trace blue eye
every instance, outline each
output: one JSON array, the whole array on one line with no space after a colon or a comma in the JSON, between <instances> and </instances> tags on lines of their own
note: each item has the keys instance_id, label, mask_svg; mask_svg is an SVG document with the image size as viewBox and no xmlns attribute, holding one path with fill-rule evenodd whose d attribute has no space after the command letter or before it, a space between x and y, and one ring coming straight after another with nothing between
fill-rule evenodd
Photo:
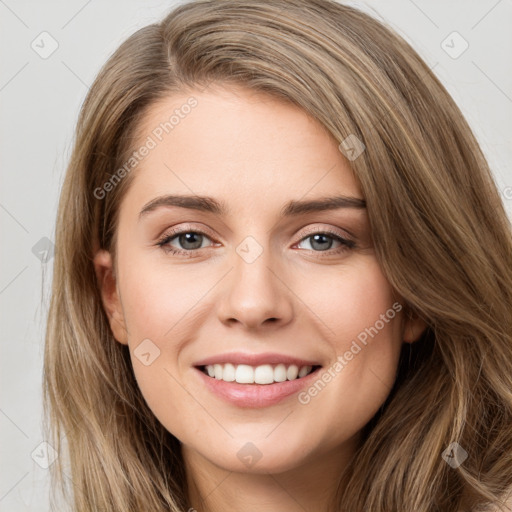
<instances>
[{"instance_id":1,"label":"blue eye","mask_svg":"<svg viewBox=\"0 0 512 512\"><path fill-rule=\"evenodd\" d=\"M326 252L331 250L333 244L332 240L336 240L341 246L333 252L340 252L340 250L344 250L354 248L355 245L353 241L344 238L336 234L332 234L320 232L305 237L298 243L311 239L310 246L317 252ZM315 245L318 249L318 251L315 250Z\"/></svg>"},{"instance_id":2,"label":"blue eye","mask_svg":"<svg viewBox=\"0 0 512 512\"><path fill-rule=\"evenodd\" d=\"M198 231L184 230L167 235L157 243L158 245L167 252L174 254L182 254L188 256L192 256L191 253L199 249L203 248L202 243L205 238L209 238L205 233ZM168 244L175 239L177 239L184 249L177 249Z\"/></svg>"},{"instance_id":3,"label":"blue eye","mask_svg":"<svg viewBox=\"0 0 512 512\"><path fill-rule=\"evenodd\" d=\"M206 240L211 240L207 234L201 231L195 230L180 230L165 235L157 243L166 253L188 257L194 257L197 250L205 248L202 243ZM300 240L296 245L311 239L310 245L312 248L307 250L320 253L337 254L355 248L356 244L351 240L346 239L338 234L327 231L318 231L307 235ZM175 239L183 248L176 248L170 244ZM337 241L340 245L336 248L332 250L333 240Z\"/></svg>"}]
</instances>

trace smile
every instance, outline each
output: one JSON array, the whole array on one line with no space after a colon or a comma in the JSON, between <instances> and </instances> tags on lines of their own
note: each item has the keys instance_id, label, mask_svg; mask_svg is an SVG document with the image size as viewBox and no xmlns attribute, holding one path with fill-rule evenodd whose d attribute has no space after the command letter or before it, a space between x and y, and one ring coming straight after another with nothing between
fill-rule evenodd
<instances>
[{"instance_id":1,"label":"smile","mask_svg":"<svg viewBox=\"0 0 512 512\"><path fill-rule=\"evenodd\" d=\"M255 384L266 385L296 380L307 376L318 368L317 366L298 366L294 364L287 365L283 364L272 365L266 364L255 366L244 364L236 365L229 363L223 364L213 364L200 367L204 373L210 377L227 382L235 382L241 384Z\"/></svg>"}]
</instances>

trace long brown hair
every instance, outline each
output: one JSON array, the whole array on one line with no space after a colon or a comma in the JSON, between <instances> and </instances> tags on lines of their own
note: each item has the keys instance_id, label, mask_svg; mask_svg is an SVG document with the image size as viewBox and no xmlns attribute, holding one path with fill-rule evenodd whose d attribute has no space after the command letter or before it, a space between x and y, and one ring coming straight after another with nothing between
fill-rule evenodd
<instances>
[{"instance_id":1,"label":"long brown hair","mask_svg":"<svg viewBox=\"0 0 512 512\"><path fill-rule=\"evenodd\" d=\"M57 222L52 295L46 337L44 376L48 437L61 456L52 467L56 486L72 496L75 512L187 510L187 489L179 441L157 421L142 397L132 371L128 347L114 341L101 300L91 257L98 248L114 251L118 208L136 170L126 171L105 194L98 194L131 157L142 117L155 102L174 93L205 87L210 83L239 84L295 104L317 119L339 143L355 135L367 148L351 165L365 196L376 254L386 278L404 301L408 312L424 319L429 326L419 342L404 345L395 385L382 409L365 429L364 442L344 475L334 507L340 511L458 511L501 502L512 483L512 229L489 168L468 125L451 97L415 51L391 30L362 12L329 0L197 0L177 7L160 23L149 25L129 37L105 64L91 88L80 112L73 151L61 193ZM453 469L440 454L456 441L469 454L465 462Z\"/></svg>"}]
</instances>

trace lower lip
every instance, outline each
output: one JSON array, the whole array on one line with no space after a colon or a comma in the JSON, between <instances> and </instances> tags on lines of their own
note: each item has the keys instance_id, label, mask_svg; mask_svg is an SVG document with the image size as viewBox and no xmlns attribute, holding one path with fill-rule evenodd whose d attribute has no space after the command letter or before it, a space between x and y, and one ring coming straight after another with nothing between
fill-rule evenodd
<instances>
[{"instance_id":1,"label":"lower lip","mask_svg":"<svg viewBox=\"0 0 512 512\"><path fill-rule=\"evenodd\" d=\"M241 384L234 382L228 382L207 376L200 368L195 368L200 377L211 392L232 404L239 407L254 408L262 408L277 404L286 398L297 393L303 388L309 385L312 380L316 378L318 373L321 368L320 367L305 377L289 381L271 384Z\"/></svg>"}]
</instances>

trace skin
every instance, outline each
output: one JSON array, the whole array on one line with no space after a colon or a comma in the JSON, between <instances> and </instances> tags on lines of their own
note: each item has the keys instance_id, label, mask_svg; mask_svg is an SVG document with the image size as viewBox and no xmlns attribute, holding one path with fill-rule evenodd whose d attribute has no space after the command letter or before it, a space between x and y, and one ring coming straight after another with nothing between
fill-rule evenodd
<instances>
[{"instance_id":1,"label":"skin","mask_svg":"<svg viewBox=\"0 0 512 512\"><path fill-rule=\"evenodd\" d=\"M364 199L356 178L334 140L321 125L295 106L240 87L217 87L169 97L152 106L140 126L138 148L157 126L193 95L199 103L140 163L120 207L115 263L109 251L99 250L94 259L104 304L116 341L130 346L135 377L145 398L158 420L181 441L189 486L190 506L199 511L327 511L340 476L360 442L360 431L384 402L394 381L401 344L415 341L426 327L419 319L405 320L402 310L307 404L300 404L296 394L270 407L255 409L234 406L207 390L193 365L201 359L223 352L276 352L320 361L324 369L331 367L364 329L372 326L398 300L380 268L373 249L366 209L347 208L302 214L291 218L279 218L280 209L290 200L307 200L342 194ZM203 194L225 202L231 211L225 217L177 207L161 207L139 218L139 213L147 202L165 194ZM188 232L205 231L200 249L188 249L194 257L168 253L156 243L173 226ZM247 236L255 238L263 253L249 264L235 251ZM158 357L146 367L133 353L145 338L161 351ZM249 441L261 452L261 460L249 467L236 454ZM337 252L342 245L331 234L318 246L311 237L328 229L357 245ZM166 245L184 251L193 244L177 236Z\"/></svg>"}]
</instances>

